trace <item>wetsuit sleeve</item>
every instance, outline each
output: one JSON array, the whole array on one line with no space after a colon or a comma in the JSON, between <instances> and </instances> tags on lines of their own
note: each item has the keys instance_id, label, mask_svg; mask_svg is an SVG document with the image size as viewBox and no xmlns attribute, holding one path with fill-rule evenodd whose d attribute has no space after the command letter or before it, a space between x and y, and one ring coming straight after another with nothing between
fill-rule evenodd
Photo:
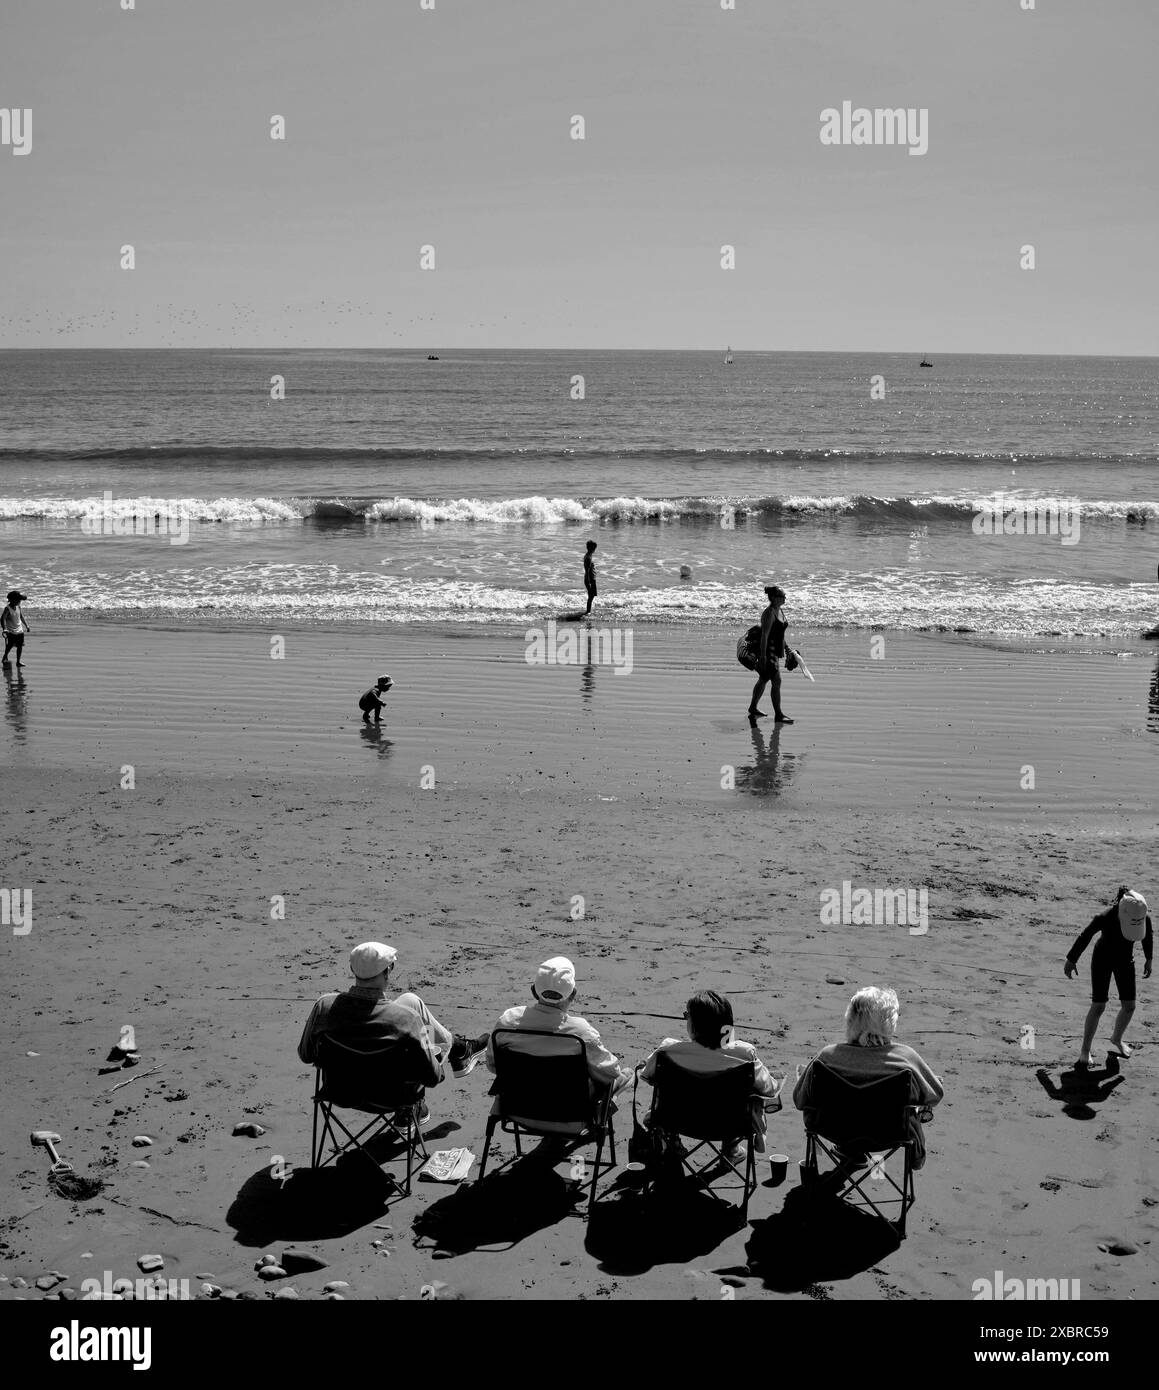
<instances>
[{"instance_id":1,"label":"wetsuit sleeve","mask_svg":"<svg viewBox=\"0 0 1159 1390\"><path fill-rule=\"evenodd\" d=\"M1143 942L1143 953L1145 961L1151 962L1152 958L1153 944L1152 920L1148 914L1146 921L1146 930Z\"/></svg>"},{"instance_id":2,"label":"wetsuit sleeve","mask_svg":"<svg viewBox=\"0 0 1159 1390\"><path fill-rule=\"evenodd\" d=\"M1067 960L1077 964L1077 962L1093 938L1100 930L1103 924L1101 915L1095 917L1078 937L1067 956Z\"/></svg>"}]
</instances>

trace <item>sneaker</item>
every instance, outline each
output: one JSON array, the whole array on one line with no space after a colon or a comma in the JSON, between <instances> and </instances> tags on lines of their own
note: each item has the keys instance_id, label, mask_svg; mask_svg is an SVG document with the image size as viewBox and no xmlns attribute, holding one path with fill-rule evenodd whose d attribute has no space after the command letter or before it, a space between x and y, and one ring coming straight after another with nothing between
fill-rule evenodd
<instances>
[{"instance_id":1,"label":"sneaker","mask_svg":"<svg viewBox=\"0 0 1159 1390\"><path fill-rule=\"evenodd\" d=\"M400 1109L393 1114L391 1122L395 1127L405 1132L411 1119L411 1113L409 1109ZM420 1105L416 1124L420 1128L430 1122L431 1118L429 1107L424 1100Z\"/></svg>"},{"instance_id":2,"label":"sneaker","mask_svg":"<svg viewBox=\"0 0 1159 1390\"><path fill-rule=\"evenodd\" d=\"M483 1035L475 1039L471 1039L461 1036L456 1036L448 1058L453 1077L462 1077L470 1074L485 1056L489 1039L489 1035Z\"/></svg>"}]
</instances>

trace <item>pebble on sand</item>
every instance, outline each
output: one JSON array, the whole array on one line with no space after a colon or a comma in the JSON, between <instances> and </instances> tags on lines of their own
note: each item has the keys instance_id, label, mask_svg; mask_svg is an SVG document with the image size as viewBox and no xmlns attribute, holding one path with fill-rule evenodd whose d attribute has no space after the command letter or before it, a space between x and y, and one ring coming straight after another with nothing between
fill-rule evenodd
<instances>
[{"instance_id":1,"label":"pebble on sand","mask_svg":"<svg viewBox=\"0 0 1159 1390\"><path fill-rule=\"evenodd\" d=\"M137 1135L132 1138L131 1142L132 1146L140 1148L145 1147L149 1147L153 1145L153 1140L149 1137L145 1135Z\"/></svg>"},{"instance_id":2,"label":"pebble on sand","mask_svg":"<svg viewBox=\"0 0 1159 1390\"><path fill-rule=\"evenodd\" d=\"M207 1282L213 1282L216 1276L210 1272L196 1273L193 1277L200 1281Z\"/></svg>"},{"instance_id":3,"label":"pebble on sand","mask_svg":"<svg viewBox=\"0 0 1159 1390\"><path fill-rule=\"evenodd\" d=\"M209 1282L205 1282L201 1284L200 1292L205 1295L211 1298L216 1298L221 1296L222 1291L220 1286Z\"/></svg>"},{"instance_id":4,"label":"pebble on sand","mask_svg":"<svg viewBox=\"0 0 1159 1390\"><path fill-rule=\"evenodd\" d=\"M350 1287L348 1281L340 1280L336 1280L327 1282L323 1287L323 1292L328 1294L342 1291Z\"/></svg>"},{"instance_id":5,"label":"pebble on sand","mask_svg":"<svg viewBox=\"0 0 1159 1390\"><path fill-rule=\"evenodd\" d=\"M63 1282L65 1276L54 1273L50 1273L41 1276L36 1279L35 1284L36 1288L40 1290L45 1291L52 1289L57 1285Z\"/></svg>"},{"instance_id":6,"label":"pebble on sand","mask_svg":"<svg viewBox=\"0 0 1159 1390\"><path fill-rule=\"evenodd\" d=\"M344 1301L344 1295L341 1293L336 1291L324 1294L324 1299L330 1301Z\"/></svg>"},{"instance_id":7,"label":"pebble on sand","mask_svg":"<svg viewBox=\"0 0 1159 1390\"><path fill-rule=\"evenodd\" d=\"M271 1254L264 1254L255 1263L255 1269L260 1269L265 1266L277 1265L277 1258Z\"/></svg>"},{"instance_id":8,"label":"pebble on sand","mask_svg":"<svg viewBox=\"0 0 1159 1390\"><path fill-rule=\"evenodd\" d=\"M252 1122L243 1122L234 1126L232 1136L253 1137L255 1138L263 1135L267 1132L262 1126Z\"/></svg>"},{"instance_id":9,"label":"pebble on sand","mask_svg":"<svg viewBox=\"0 0 1159 1390\"><path fill-rule=\"evenodd\" d=\"M844 985L846 982L844 978L835 976L826 976L826 982L836 985Z\"/></svg>"},{"instance_id":10,"label":"pebble on sand","mask_svg":"<svg viewBox=\"0 0 1159 1390\"><path fill-rule=\"evenodd\" d=\"M158 1255L142 1255L137 1262L139 1268L144 1272L152 1272L164 1268L164 1262L162 1257Z\"/></svg>"},{"instance_id":11,"label":"pebble on sand","mask_svg":"<svg viewBox=\"0 0 1159 1390\"><path fill-rule=\"evenodd\" d=\"M21 1277L17 1276L12 1278L11 1283L13 1288L25 1289L29 1287L28 1282Z\"/></svg>"},{"instance_id":12,"label":"pebble on sand","mask_svg":"<svg viewBox=\"0 0 1159 1390\"><path fill-rule=\"evenodd\" d=\"M265 1280L270 1281L286 1277L286 1270L275 1264L263 1265L258 1271L259 1277Z\"/></svg>"},{"instance_id":13,"label":"pebble on sand","mask_svg":"<svg viewBox=\"0 0 1159 1390\"><path fill-rule=\"evenodd\" d=\"M1129 1241L1121 1240L1114 1240L1099 1243L1098 1247L1101 1251L1119 1256L1125 1256L1138 1253L1138 1247Z\"/></svg>"},{"instance_id":14,"label":"pebble on sand","mask_svg":"<svg viewBox=\"0 0 1159 1390\"><path fill-rule=\"evenodd\" d=\"M300 1294L292 1287L288 1287L278 1291L274 1296L274 1300L285 1299L298 1299Z\"/></svg>"},{"instance_id":15,"label":"pebble on sand","mask_svg":"<svg viewBox=\"0 0 1159 1390\"><path fill-rule=\"evenodd\" d=\"M139 1170L148 1170L151 1166L149 1162L145 1160L136 1160L130 1163L130 1167Z\"/></svg>"}]
</instances>

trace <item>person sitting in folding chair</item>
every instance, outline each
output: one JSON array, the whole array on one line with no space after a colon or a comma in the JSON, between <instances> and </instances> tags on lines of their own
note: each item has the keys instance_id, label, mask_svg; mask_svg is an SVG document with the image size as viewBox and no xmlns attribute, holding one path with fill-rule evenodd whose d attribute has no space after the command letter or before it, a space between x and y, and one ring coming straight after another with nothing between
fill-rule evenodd
<instances>
[{"instance_id":1,"label":"person sitting in folding chair","mask_svg":"<svg viewBox=\"0 0 1159 1390\"><path fill-rule=\"evenodd\" d=\"M505 1011L496 1024L497 1029L517 1028L569 1034L583 1040L591 1080L601 1092L611 1085L614 1094L631 1082L634 1072L620 1064L616 1056L605 1047L596 1029L583 1017L569 1012L569 1005L575 1000L577 993L575 966L566 957L554 957L540 964L531 988L535 1004L515 1006ZM492 1072L496 1071L493 1041L488 1040L485 1064Z\"/></svg>"},{"instance_id":2,"label":"person sitting in folding chair","mask_svg":"<svg viewBox=\"0 0 1159 1390\"><path fill-rule=\"evenodd\" d=\"M753 1044L737 1039L731 1002L726 995L710 990L700 992L688 999L683 1015L688 1036L686 1040L667 1038L648 1056L640 1072L641 1079L652 1085L655 1077L657 1058L661 1052L667 1052L681 1061L688 1070L704 1075L728 1069L732 1059L754 1063L754 1094L776 1100L784 1083L771 1075ZM765 1152L766 1108L764 1104L754 1102L751 1108L756 1151ZM740 1161L748 1135L737 1135L730 1143L725 1155L733 1162Z\"/></svg>"},{"instance_id":3,"label":"person sitting in folding chair","mask_svg":"<svg viewBox=\"0 0 1159 1390\"><path fill-rule=\"evenodd\" d=\"M932 1108L945 1096L940 1079L913 1048L894 1040L899 1016L899 999L893 988L863 987L853 996L845 1012L847 1042L826 1046L799 1076L793 1094L794 1105L804 1112L807 1128L824 1131L825 1121L814 1106L815 1066L821 1063L829 1072L854 1086L862 1087L898 1073L909 1072L911 1105ZM912 1142L912 1168L922 1168L926 1154L923 1127L916 1108L909 1115L909 1135ZM869 1157L862 1153L841 1153L842 1167L846 1172L866 1165Z\"/></svg>"},{"instance_id":4,"label":"person sitting in folding chair","mask_svg":"<svg viewBox=\"0 0 1159 1390\"><path fill-rule=\"evenodd\" d=\"M399 957L394 947L373 941L356 946L350 953L350 967L357 983L345 992L324 994L314 1005L300 1039L298 1055L305 1064L317 1063L319 1039L327 1035L346 1045L369 1051L378 1043L398 1040L404 1043L406 1056L400 1079L424 1086L435 1086L444 1079L444 1062L456 1076L467 1074L484 1055L486 1036L474 1039L452 1034L433 1016L419 995L405 992L392 1001L387 998L388 981ZM427 1124L431 1115L424 1099L418 1123Z\"/></svg>"}]
</instances>

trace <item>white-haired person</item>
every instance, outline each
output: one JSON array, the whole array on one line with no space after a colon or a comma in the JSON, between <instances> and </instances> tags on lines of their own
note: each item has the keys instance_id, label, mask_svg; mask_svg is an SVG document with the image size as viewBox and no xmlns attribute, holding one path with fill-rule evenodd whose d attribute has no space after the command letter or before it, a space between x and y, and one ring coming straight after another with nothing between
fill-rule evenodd
<instances>
[{"instance_id":1,"label":"white-haired person","mask_svg":"<svg viewBox=\"0 0 1159 1390\"><path fill-rule=\"evenodd\" d=\"M632 1080L633 1072L620 1064L616 1056L605 1047L596 1029L585 1019L569 1010L577 995L575 966L568 958L554 957L543 962L538 968L531 989L535 1002L529 1005L518 1005L504 1011L495 1028L523 1028L568 1034L583 1040L590 1078L599 1087L611 1086L618 1091ZM495 1070L493 1038L487 1041L486 1064L491 1071Z\"/></svg>"},{"instance_id":2,"label":"white-haired person","mask_svg":"<svg viewBox=\"0 0 1159 1390\"><path fill-rule=\"evenodd\" d=\"M870 986L856 991L845 1011L846 1042L826 1046L800 1074L793 1093L794 1105L804 1112L811 1127L818 1119L813 1101L815 1065L822 1064L839 1077L856 1086L880 1080L900 1072L909 1072L911 1105L932 1108L942 1100L944 1092L940 1079L915 1050L895 1038L899 1014L898 996L893 989ZM913 1168L919 1168L924 1164L926 1151L921 1121L916 1111L910 1114L910 1130L914 1143ZM849 1166L859 1166L867 1160L863 1154L842 1155Z\"/></svg>"},{"instance_id":3,"label":"white-haired person","mask_svg":"<svg viewBox=\"0 0 1159 1390\"><path fill-rule=\"evenodd\" d=\"M474 1039L450 1033L432 1014L420 996L408 991L388 1000L390 978L399 957L394 947L377 941L357 945L350 953L350 968L356 983L346 991L326 993L315 1003L305 1025L298 1048L299 1059L310 1065L316 1061L319 1041L324 1034L355 1048L371 1050L376 1043L400 1040L404 1042L398 1080L434 1087L444 1079L444 1063L456 1077L468 1074L483 1057L487 1043L485 1035ZM426 1125L431 1115L424 1101L419 1122Z\"/></svg>"},{"instance_id":4,"label":"white-haired person","mask_svg":"<svg viewBox=\"0 0 1159 1390\"><path fill-rule=\"evenodd\" d=\"M1134 956L1135 942L1143 942L1143 977L1149 979L1152 971L1153 931L1147 904L1141 893L1123 886L1119 888L1115 902L1110 908L1096 916L1077 938L1066 958L1063 971L1069 979L1077 972L1077 962L1094 936L1099 935L1091 956L1092 1001L1085 1020L1078 1069L1089 1067L1094 1039L1100 1020L1109 1000L1110 983L1113 976L1119 999L1119 1008L1113 1027L1110 1043L1112 1051L1125 1058L1131 1056L1131 1049L1124 1039L1125 1030L1135 1011L1137 981Z\"/></svg>"}]
</instances>

